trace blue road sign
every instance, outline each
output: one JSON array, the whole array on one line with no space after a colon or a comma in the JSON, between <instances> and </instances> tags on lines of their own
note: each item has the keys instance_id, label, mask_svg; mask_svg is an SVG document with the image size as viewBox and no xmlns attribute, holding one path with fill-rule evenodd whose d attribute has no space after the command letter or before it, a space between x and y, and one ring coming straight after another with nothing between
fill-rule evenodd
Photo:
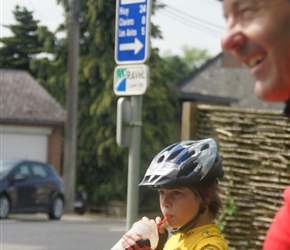
<instances>
[{"instance_id":1,"label":"blue road sign","mask_svg":"<svg viewBox=\"0 0 290 250\"><path fill-rule=\"evenodd\" d=\"M115 60L117 64L132 64L143 63L149 58L150 50L149 44L150 28L151 4L151 0L117 0L116 9L116 27L115 40Z\"/></svg>"}]
</instances>

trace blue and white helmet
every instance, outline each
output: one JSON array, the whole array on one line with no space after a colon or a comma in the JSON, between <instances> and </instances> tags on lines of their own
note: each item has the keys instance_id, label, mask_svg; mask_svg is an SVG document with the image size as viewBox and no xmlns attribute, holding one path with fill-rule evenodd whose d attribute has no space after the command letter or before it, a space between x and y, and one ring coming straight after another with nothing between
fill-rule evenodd
<instances>
[{"instance_id":1,"label":"blue and white helmet","mask_svg":"<svg viewBox=\"0 0 290 250\"><path fill-rule=\"evenodd\" d=\"M217 151L217 145L214 139L207 139L196 141L184 141L171 145L164 149L158 154L155 156L146 172L142 181L138 186L147 186L155 188L164 187L184 186L198 184L209 179L215 179L223 177L224 173L221 158Z\"/></svg>"}]
</instances>

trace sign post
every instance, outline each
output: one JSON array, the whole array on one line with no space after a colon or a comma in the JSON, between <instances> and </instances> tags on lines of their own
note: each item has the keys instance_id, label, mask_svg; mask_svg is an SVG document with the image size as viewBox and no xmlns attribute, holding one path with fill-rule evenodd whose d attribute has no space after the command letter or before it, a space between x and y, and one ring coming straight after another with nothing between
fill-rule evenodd
<instances>
[{"instance_id":1,"label":"sign post","mask_svg":"<svg viewBox=\"0 0 290 250\"><path fill-rule=\"evenodd\" d=\"M126 215L126 227L128 231L132 225L138 218L138 196L139 192L138 188L140 163L140 151L141 131L142 121L141 117L142 105L142 96L147 90L149 79L149 69L147 65L141 64L146 62L150 55L150 46L149 42L150 32L150 23L152 0L117 0L116 9L115 51L115 62L125 66L117 66L114 72L114 91L117 96L131 96L131 114L127 114L132 118L129 123L131 127L128 166L127 208ZM118 125L124 121L117 121Z\"/></svg>"},{"instance_id":2,"label":"sign post","mask_svg":"<svg viewBox=\"0 0 290 250\"><path fill-rule=\"evenodd\" d=\"M132 96L131 99L132 112L131 131L130 145L128 161L128 176L127 199L126 222L126 226L127 232L131 228L132 224L137 220L138 216L139 186L138 188L139 180L140 158L141 131L142 119L141 120L142 102L142 96Z\"/></svg>"}]
</instances>

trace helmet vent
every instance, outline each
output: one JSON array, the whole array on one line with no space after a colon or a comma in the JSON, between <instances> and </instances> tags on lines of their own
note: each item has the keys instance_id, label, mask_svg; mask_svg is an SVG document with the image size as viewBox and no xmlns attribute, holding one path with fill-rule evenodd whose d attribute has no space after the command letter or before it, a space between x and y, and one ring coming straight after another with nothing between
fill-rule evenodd
<instances>
[{"instance_id":1,"label":"helmet vent","mask_svg":"<svg viewBox=\"0 0 290 250\"><path fill-rule=\"evenodd\" d=\"M194 171L198 164L197 162L193 163L194 164L190 163L186 165L188 166L184 166L183 170L180 171L179 176L187 176L191 175Z\"/></svg>"},{"instance_id":2,"label":"helmet vent","mask_svg":"<svg viewBox=\"0 0 290 250\"><path fill-rule=\"evenodd\" d=\"M153 183L161 176L159 175L155 176L151 177L153 178L148 179L148 183Z\"/></svg>"},{"instance_id":3,"label":"helmet vent","mask_svg":"<svg viewBox=\"0 0 290 250\"><path fill-rule=\"evenodd\" d=\"M162 156L158 158L157 162L159 163L163 161L164 159L164 155L162 155Z\"/></svg>"},{"instance_id":4,"label":"helmet vent","mask_svg":"<svg viewBox=\"0 0 290 250\"><path fill-rule=\"evenodd\" d=\"M170 160L174 159L182 152L183 148L182 148L178 150L176 150L176 151L171 153L168 157L167 159Z\"/></svg>"},{"instance_id":5,"label":"helmet vent","mask_svg":"<svg viewBox=\"0 0 290 250\"><path fill-rule=\"evenodd\" d=\"M211 146L208 144L206 144L202 146L201 151L202 151L209 148Z\"/></svg>"},{"instance_id":6,"label":"helmet vent","mask_svg":"<svg viewBox=\"0 0 290 250\"><path fill-rule=\"evenodd\" d=\"M182 160L185 161L190 157L194 155L195 155L196 152L194 150L190 152L188 152L183 156Z\"/></svg>"}]
</instances>

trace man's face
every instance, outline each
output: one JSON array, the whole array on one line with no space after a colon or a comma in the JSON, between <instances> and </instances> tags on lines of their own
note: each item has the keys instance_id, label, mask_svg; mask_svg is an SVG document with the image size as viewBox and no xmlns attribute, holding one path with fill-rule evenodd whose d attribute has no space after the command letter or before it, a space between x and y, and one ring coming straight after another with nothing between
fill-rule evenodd
<instances>
[{"instance_id":1,"label":"man's face","mask_svg":"<svg viewBox=\"0 0 290 250\"><path fill-rule=\"evenodd\" d=\"M251 75L256 79L255 90L256 95L261 99L267 101L285 101L290 99L290 0L224 0L223 6L224 12L227 22L226 30L222 40L222 45L224 49L231 51L234 56L240 61L249 67Z\"/></svg>"}]
</instances>

